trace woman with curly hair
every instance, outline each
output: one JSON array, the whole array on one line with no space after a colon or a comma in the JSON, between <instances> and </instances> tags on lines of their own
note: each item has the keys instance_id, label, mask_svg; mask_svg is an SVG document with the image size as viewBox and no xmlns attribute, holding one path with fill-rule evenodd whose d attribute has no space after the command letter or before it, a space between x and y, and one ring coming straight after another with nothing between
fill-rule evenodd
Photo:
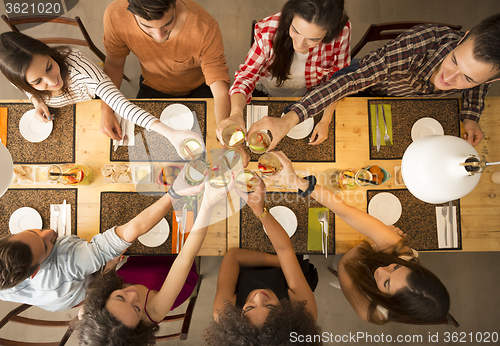
<instances>
[{"instance_id":1,"label":"woman with curly hair","mask_svg":"<svg viewBox=\"0 0 500 346\"><path fill-rule=\"evenodd\" d=\"M172 308L180 304L189 297L190 293L196 284L196 278L193 274L193 261L203 242L213 209L219 200L226 195L226 189L214 189L206 182L204 196L196 219L191 232L180 252L172 263L160 289L156 289L149 285L124 283L124 279L112 272L108 272L90 284L87 290L85 303L81 319L76 326L81 345L104 346L116 346L155 345L155 333L159 330L158 323L162 321ZM136 266L136 273L140 274L138 280L144 283L144 276L149 277L148 271L152 269L144 266ZM190 291L183 291L180 297L179 293L187 286L191 286ZM163 266L163 262L156 265Z\"/></svg>"},{"instance_id":2,"label":"woman with curly hair","mask_svg":"<svg viewBox=\"0 0 500 346\"><path fill-rule=\"evenodd\" d=\"M16 87L27 95L35 108L35 118L41 122L51 121L54 117L50 112L48 106L58 108L93 99L98 97L107 104L119 115L146 129L157 132L170 140L179 154L182 141L187 137L195 137L203 143L202 137L191 131L176 131L164 124L155 117L127 100L101 68L84 56L82 52L66 47L51 47L40 41L24 34L15 32L5 32L0 35L0 69L7 79ZM118 140L123 138L120 127L117 133L106 133L107 136Z\"/></svg>"},{"instance_id":3,"label":"woman with curly hair","mask_svg":"<svg viewBox=\"0 0 500 346\"><path fill-rule=\"evenodd\" d=\"M296 256L288 234L264 206L265 196L265 186L262 180L254 192L241 197L247 199L247 204L261 221L276 251L276 255L245 249L232 249L227 252L220 267L213 310L214 322L203 332L206 345L284 345L291 344L290 333L295 332L299 335L320 335L316 325L317 308L312 289L305 275L311 277L310 281L313 289L317 283L317 274L313 266L306 261L299 261ZM319 344L319 341L310 344Z\"/></svg>"},{"instance_id":4,"label":"woman with curly hair","mask_svg":"<svg viewBox=\"0 0 500 346\"><path fill-rule=\"evenodd\" d=\"M383 324L391 321L409 323L432 323L440 320L449 312L450 299L447 289L439 279L431 272L419 264L418 253L409 247L406 242L398 233L367 213L345 203L331 191L318 185L313 186L308 180L301 178L295 174L290 160L281 152L274 152L280 159L284 169L273 177L285 184L295 186L301 190L312 189L311 197L331 210L347 224L369 238L346 253L340 261L338 268L338 276L343 293L359 317L366 321L377 324Z\"/></svg>"},{"instance_id":5,"label":"woman with curly hair","mask_svg":"<svg viewBox=\"0 0 500 346\"><path fill-rule=\"evenodd\" d=\"M301 97L326 81L337 71L350 64L350 52L349 48L351 25L344 11L344 0L289 0L284 4L282 11L259 21L255 26L255 41L247 55L245 62L240 66L240 70L236 72L234 82L230 90L231 100L231 115L218 124L218 136L228 124L237 124L244 129L243 112L244 107L251 99L252 91L254 96L289 97ZM317 145L327 139L329 126L336 104L326 107L322 120L316 125L308 144Z\"/></svg>"}]
</instances>

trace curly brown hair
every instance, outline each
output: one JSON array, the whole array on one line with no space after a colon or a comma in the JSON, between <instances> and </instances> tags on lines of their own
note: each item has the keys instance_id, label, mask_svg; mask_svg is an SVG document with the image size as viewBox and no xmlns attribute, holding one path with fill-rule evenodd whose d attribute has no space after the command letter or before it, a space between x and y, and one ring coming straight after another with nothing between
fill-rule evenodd
<instances>
[{"instance_id":1,"label":"curly brown hair","mask_svg":"<svg viewBox=\"0 0 500 346\"><path fill-rule=\"evenodd\" d=\"M113 272L109 272L96 278L87 288L84 309L84 313L82 319L76 323L75 328L77 331L80 345L105 346L143 346L156 345L155 335L159 328L157 324L148 323L140 321L136 328L132 329L124 325L110 313L105 308L106 303L113 291L124 288L123 280Z\"/></svg>"},{"instance_id":2,"label":"curly brown hair","mask_svg":"<svg viewBox=\"0 0 500 346\"><path fill-rule=\"evenodd\" d=\"M37 263L32 266L33 256L30 246L22 241L14 240L10 240L12 234L1 239L0 240L0 290L11 288L16 286L33 274L40 264Z\"/></svg>"},{"instance_id":3,"label":"curly brown hair","mask_svg":"<svg viewBox=\"0 0 500 346\"><path fill-rule=\"evenodd\" d=\"M206 345L255 346L292 345L297 344L291 341L291 333L295 332L299 335L319 335L320 331L312 314L306 307L306 301L291 301L285 298L280 300L281 304L270 310L269 314L265 322L261 327L257 327L251 324L248 318L242 314L242 309L228 302L225 303L225 309L221 312L217 321L213 321L209 327L204 331L203 338ZM311 343L304 343L304 345L321 345L321 342L313 342Z\"/></svg>"},{"instance_id":4,"label":"curly brown hair","mask_svg":"<svg viewBox=\"0 0 500 346\"><path fill-rule=\"evenodd\" d=\"M408 261L400 258L401 255L412 255L401 250L406 247L406 240L403 239L385 252L379 252L373 249L371 245L365 241L358 251L358 256L348 261L345 265L346 270L351 277L357 289L366 294L371 300L368 310L369 322L376 324L384 324L391 321L409 323L430 323L438 321L448 313L450 306L450 297L446 288L437 276L422 266L417 258L413 258ZM380 291L374 277L374 273L377 268L387 266L394 263L410 268L411 272L407 278L408 286L399 290L394 295L389 295ZM378 317L377 309L379 305L387 309L389 313L387 320L383 320Z\"/></svg>"}]
</instances>

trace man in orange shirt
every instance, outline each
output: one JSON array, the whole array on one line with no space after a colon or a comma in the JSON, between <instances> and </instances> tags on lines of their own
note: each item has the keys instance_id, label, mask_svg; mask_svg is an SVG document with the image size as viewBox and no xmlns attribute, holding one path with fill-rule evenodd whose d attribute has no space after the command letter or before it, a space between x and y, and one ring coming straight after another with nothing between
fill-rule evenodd
<instances>
[{"instance_id":1,"label":"man in orange shirt","mask_svg":"<svg viewBox=\"0 0 500 346\"><path fill-rule=\"evenodd\" d=\"M218 24L212 16L192 0L115 0L107 8L104 15L104 44L107 55L104 70L118 88L121 84L126 58L131 51L138 57L141 67L140 87L137 98L214 98L214 111L217 119L228 117L230 112L229 83L229 76L225 58L222 37ZM120 127L110 108L103 103L102 108L101 131L113 139L121 139L122 135Z\"/></svg>"}]
</instances>

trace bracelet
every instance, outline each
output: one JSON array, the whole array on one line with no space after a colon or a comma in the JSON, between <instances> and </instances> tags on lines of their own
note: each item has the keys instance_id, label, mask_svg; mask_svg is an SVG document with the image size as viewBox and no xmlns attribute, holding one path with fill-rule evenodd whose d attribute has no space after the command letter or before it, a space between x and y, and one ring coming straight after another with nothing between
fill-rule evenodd
<instances>
[{"instance_id":1,"label":"bracelet","mask_svg":"<svg viewBox=\"0 0 500 346\"><path fill-rule=\"evenodd\" d=\"M309 185L308 188L304 191L298 189L300 198L301 197L305 197L308 196L314 191L317 181L316 177L314 175L310 175L303 178L309 181Z\"/></svg>"},{"instance_id":2,"label":"bracelet","mask_svg":"<svg viewBox=\"0 0 500 346\"><path fill-rule=\"evenodd\" d=\"M268 207L266 206L263 207L264 211L260 214L255 216L258 218L261 219L268 215L269 214Z\"/></svg>"},{"instance_id":3,"label":"bracelet","mask_svg":"<svg viewBox=\"0 0 500 346\"><path fill-rule=\"evenodd\" d=\"M180 199L183 197L181 196L175 192L174 187L173 189L173 184L169 189L167 193L169 194L171 198L176 199Z\"/></svg>"}]
</instances>

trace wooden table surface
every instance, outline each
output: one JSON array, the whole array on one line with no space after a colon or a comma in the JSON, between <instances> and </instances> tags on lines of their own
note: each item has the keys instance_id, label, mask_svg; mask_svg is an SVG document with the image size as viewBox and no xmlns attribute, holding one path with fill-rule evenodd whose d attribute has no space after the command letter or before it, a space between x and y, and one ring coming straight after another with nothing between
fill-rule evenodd
<instances>
[{"instance_id":1,"label":"wooden table surface","mask_svg":"<svg viewBox=\"0 0 500 346\"><path fill-rule=\"evenodd\" d=\"M370 187L370 189L395 189L405 187L394 183L394 166L401 166L401 160L370 160L368 149L369 134L367 98L350 97L343 100L338 103L335 116L336 146L336 162L330 163L294 163L295 170L308 171L317 176L320 184L338 192L328 181L331 173L339 169L345 169L352 168L357 169L371 165L378 165L388 170L392 177L389 181L379 187ZM500 251L500 234L498 230L500 225L500 185L491 182L491 173L500 170L500 166L494 166L482 175L479 183L475 190L460 200L461 206L462 244L464 251ZM482 115L480 124L485 134L485 138L476 148L479 154L485 156L487 160L491 162L500 160L500 97L491 97L486 99L486 107ZM344 253L366 238L335 216L335 231L336 253ZM366 187L355 190L342 192L345 202L366 211ZM239 214L228 217L228 249L239 246ZM257 170L257 163L251 163L248 168ZM280 97L273 100L282 100Z\"/></svg>"},{"instance_id":2,"label":"wooden table surface","mask_svg":"<svg viewBox=\"0 0 500 346\"><path fill-rule=\"evenodd\" d=\"M93 169L95 174L95 179L93 183L87 186L78 186L77 234L81 238L90 241L93 236L99 233L100 217L100 193L104 191L135 191L135 184L104 184L101 169L104 165L110 163L110 139L100 132L100 99L79 103L76 106L76 163L87 165ZM198 255L211 256L220 256L226 253L226 221L225 214L226 206L224 201L216 206L212 219L221 221L213 223L209 228L204 242ZM207 147L218 147L215 132L215 124L212 99L197 99L197 101L207 101ZM60 184L48 184L26 185L12 184L10 188L62 188L73 187ZM148 186L148 191L165 191L164 187L156 184L152 184ZM10 100L5 102L11 102L15 103L26 102L25 100ZM181 99L177 101L186 101Z\"/></svg>"}]
</instances>

